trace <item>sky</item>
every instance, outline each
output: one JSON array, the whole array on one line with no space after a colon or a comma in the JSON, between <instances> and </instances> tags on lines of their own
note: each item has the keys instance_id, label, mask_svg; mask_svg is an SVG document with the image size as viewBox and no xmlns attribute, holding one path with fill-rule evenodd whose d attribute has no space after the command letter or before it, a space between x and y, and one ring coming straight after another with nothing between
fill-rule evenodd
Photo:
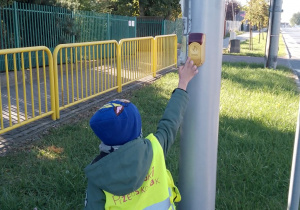
<instances>
[{"instance_id":1,"label":"sky","mask_svg":"<svg viewBox=\"0 0 300 210\"><path fill-rule=\"evenodd\" d=\"M290 20L293 14L299 12L300 12L300 0L283 0L283 2L282 7L283 11L281 15L281 22L290 22ZM243 5L247 4L246 3L246 0L236 0L238 1Z\"/></svg>"}]
</instances>

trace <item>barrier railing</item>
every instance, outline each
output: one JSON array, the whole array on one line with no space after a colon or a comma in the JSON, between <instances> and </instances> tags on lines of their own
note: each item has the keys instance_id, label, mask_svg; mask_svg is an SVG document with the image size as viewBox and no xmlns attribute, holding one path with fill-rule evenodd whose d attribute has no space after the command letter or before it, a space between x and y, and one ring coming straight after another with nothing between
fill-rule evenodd
<instances>
[{"instance_id":1,"label":"barrier railing","mask_svg":"<svg viewBox=\"0 0 300 210\"><path fill-rule=\"evenodd\" d=\"M120 40L118 52L119 65L121 75L120 82L122 86L130 83L146 76L153 74L153 65L154 59L153 61L154 53L154 37L142 37L140 38L134 38L124 39ZM119 92L122 90L120 86L118 90Z\"/></svg>"},{"instance_id":2,"label":"barrier railing","mask_svg":"<svg viewBox=\"0 0 300 210\"><path fill-rule=\"evenodd\" d=\"M169 35L157 36L155 38L155 48L156 54L155 59L156 61L154 65L155 65L155 71L160 71L167 68L174 66L177 67L177 38L176 34L171 34L173 35Z\"/></svg>"},{"instance_id":3,"label":"barrier railing","mask_svg":"<svg viewBox=\"0 0 300 210\"><path fill-rule=\"evenodd\" d=\"M2 50L0 52L0 57L4 56L5 66L5 74L6 80L1 80L0 89L0 121L1 127L0 134L47 116L52 115L52 119L56 120L55 111L54 82L53 75L53 63L51 51L46 47L41 46L37 47L18 48ZM9 69L8 58L13 59L13 69ZM35 65L37 66L34 70L32 67L32 56L35 56ZM17 63L20 64L20 72L17 68ZM46 68L46 60L50 61ZM30 58L27 60L23 59L26 56ZM29 68L25 69L26 64ZM40 67L39 62L43 65ZM49 97L50 99L50 105L49 102Z\"/></svg>"},{"instance_id":4,"label":"barrier railing","mask_svg":"<svg viewBox=\"0 0 300 210\"><path fill-rule=\"evenodd\" d=\"M56 100L56 110L57 108L56 116L59 120L60 116L59 111L66 108L114 89L118 89L117 78L117 58L118 42L114 41L85 42L83 43L61 44L56 47L53 53Z\"/></svg>"},{"instance_id":5,"label":"barrier railing","mask_svg":"<svg viewBox=\"0 0 300 210\"><path fill-rule=\"evenodd\" d=\"M5 76L4 80L0 82L0 126L1 124L0 134L41 118L47 116L51 115L53 120L60 119L60 111L76 104L115 89L121 92L123 86L142 78L152 74L155 78L156 72L177 65L177 38L175 34L162 36L121 39L119 45L116 40L106 41L75 43L58 45L54 50L53 57L49 49L45 46L0 50L0 58L4 55L5 67L5 72L1 76ZM8 59L13 60L13 69L9 69ZM34 59L36 68L32 68ZM26 70L25 66L30 66Z\"/></svg>"}]
</instances>

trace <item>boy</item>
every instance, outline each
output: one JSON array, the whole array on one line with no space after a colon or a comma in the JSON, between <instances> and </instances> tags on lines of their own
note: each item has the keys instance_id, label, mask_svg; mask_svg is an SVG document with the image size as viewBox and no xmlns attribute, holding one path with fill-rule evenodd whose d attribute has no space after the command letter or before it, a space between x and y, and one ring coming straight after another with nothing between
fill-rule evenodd
<instances>
[{"instance_id":1,"label":"boy","mask_svg":"<svg viewBox=\"0 0 300 210\"><path fill-rule=\"evenodd\" d=\"M193 61L188 58L184 66L178 67L179 78L178 87L174 90L166 108L163 116L159 123L155 134L150 134L145 139L142 135L141 117L135 105L126 100L114 100L105 105L96 112L90 121L91 128L101 141L100 147L100 154L85 168L85 172L88 179L88 183L85 204L85 209L117 209L140 210L144 209L148 210L152 209L159 210L175 209L174 202L179 202L181 198L178 190L174 184L170 173L166 168L164 158L174 141L188 103L188 95L186 91L187 86L190 81L198 72L197 67L193 65Z\"/></svg>"}]
</instances>

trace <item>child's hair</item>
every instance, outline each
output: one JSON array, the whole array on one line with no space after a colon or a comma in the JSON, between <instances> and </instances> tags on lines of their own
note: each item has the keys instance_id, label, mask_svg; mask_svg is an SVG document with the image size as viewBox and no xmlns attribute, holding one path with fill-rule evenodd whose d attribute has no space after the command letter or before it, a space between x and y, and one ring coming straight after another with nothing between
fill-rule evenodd
<instances>
[{"instance_id":1,"label":"child's hair","mask_svg":"<svg viewBox=\"0 0 300 210\"><path fill-rule=\"evenodd\" d=\"M90 120L90 125L93 131L104 144L111 146L122 145L128 142L137 138L141 135L141 117L137 108L134 104L127 100L121 99L116 99L109 102L103 106L94 114Z\"/></svg>"}]
</instances>

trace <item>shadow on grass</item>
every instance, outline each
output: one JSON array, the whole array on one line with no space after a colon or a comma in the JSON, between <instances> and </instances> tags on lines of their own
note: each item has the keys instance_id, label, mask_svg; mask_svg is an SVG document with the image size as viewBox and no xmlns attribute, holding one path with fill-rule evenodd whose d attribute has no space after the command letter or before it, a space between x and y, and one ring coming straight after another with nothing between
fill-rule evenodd
<instances>
[{"instance_id":1,"label":"shadow on grass","mask_svg":"<svg viewBox=\"0 0 300 210\"><path fill-rule=\"evenodd\" d=\"M218 157L217 186L216 209L282 209L286 208L286 202L288 189L294 137L294 132L285 131L280 131L266 126L261 122L253 120L241 118L236 119L225 116L221 116L220 121L219 134Z\"/></svg>"},{"instance_id":2,"label":"shadow on grass","mask_svg":"<svg viewBox=\"0 0 300 210\"><path fill-rule=\"evenodd\" d=\"M243 63L234 63L236 64L228 63L223 63L222 80L228 80L237 83L245 88L253 90L259 90L263 89L266 91L278 92L281 91L291 92L295 95L297 95L297 90L293 81L291 77L287 80L288 75L284 73L290 71L288 68L281 66L276 70L264 69L262 64L250 64L242 62ZM259 75L255 73L259 71ZM240 74L242 70L243 74Z\"/></svg>"}]
</instances>

